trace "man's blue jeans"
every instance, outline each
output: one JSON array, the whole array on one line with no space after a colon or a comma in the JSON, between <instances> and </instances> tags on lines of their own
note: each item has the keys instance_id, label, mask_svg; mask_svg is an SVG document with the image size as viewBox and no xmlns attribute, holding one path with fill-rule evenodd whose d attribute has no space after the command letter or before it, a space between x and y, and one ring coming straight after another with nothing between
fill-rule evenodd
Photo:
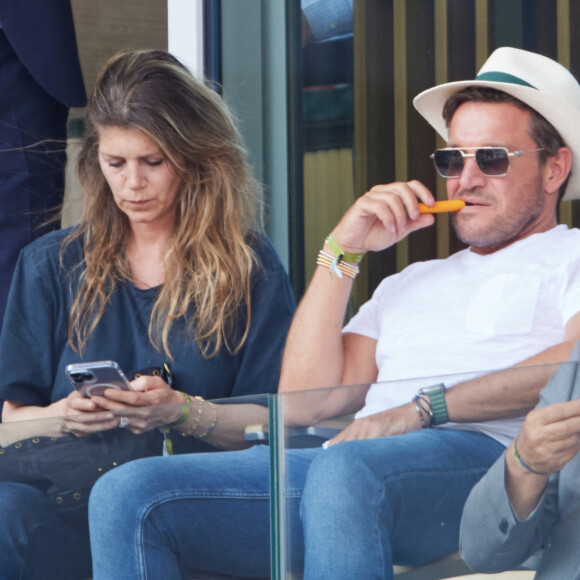
<instances>
[{"instance_id":1,"label":"man's blue jeans","mask_svg":"<svg viewBox=\"0 0 580 580\"><path fill-rule=\"evenodd\" d=\"M292 567L299 570L305 557L305 578L310 580L391 578L393 563L420 564L457 549L461 510L470 490L504 449L501 444L482 434L467 431L435 429L418 431L395 437L341 443L328 449L288 450L285 458L287 502ZM269 576L269 449L260 446L244 451L148 458L126 464L104 475L93 488L89 508L94 579L129 578L186 578L194 572L209 571L249 578Z\"/></svg>"}]
</instances>

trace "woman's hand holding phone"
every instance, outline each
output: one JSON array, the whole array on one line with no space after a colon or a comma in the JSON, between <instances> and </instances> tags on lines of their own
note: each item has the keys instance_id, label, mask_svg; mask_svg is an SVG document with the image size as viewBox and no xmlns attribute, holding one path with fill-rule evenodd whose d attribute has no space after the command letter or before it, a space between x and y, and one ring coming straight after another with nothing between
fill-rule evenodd
<instances>
[{"instance_id":1,"label":"woman's hand holding phone","mask_svg":"<svg viewBox=\"0 0 580 580\"><path fill-rule=\"evenodd\" d=\"M116 361L98 361L94 362L67 365L66 374L76 390L67 399L66 408L63 413L67 415L82 413L86 415L73 418L75 425L74 432L92 432L96 430L123 427L135 433L140 433L170 422L176 410L170 407L163 410L163 406L183 404L183 396L173 389L161 376L144 374L129 383ZM108 411L112 414L104 416L96 411ZM94 418L88 417L85 413L95 413Z\"/></svg>"},{"instance_id":2,"label":"woman's hand holding phone","mask_svg":"<svg viewBox=\"0 0 580 580\"><path fill-rule=\"evenodd\" d=\"M75 390L66 397L55 403L55 407L58 406L58 415L62 417L65 424L65 430L77 436L82 436L89 435L96 432L108 430L118 426L119 419L111 412L100 407L94 400L82 396L79 392Z\"/></svg>"},{"instance_id":3,"label":"woman's hand holding phone","mask_svg":"<svg viewBox=\"0 0 580 580\"><path fill-rule=\"evenodd\" d=\"M112 411L121 416L123 411L130 411L126 416L126 428L136 433L140 433L168 423L174 418L175 410L170 407L166 409L157 409L161 406L170 405L181 405L184 401L183 396L177 391L173 389L159 376L143 375L130 382L131 390L109 389L105 390L102 396L95 396L91 399L101 408Z\"/></svg>"}]
</instances>

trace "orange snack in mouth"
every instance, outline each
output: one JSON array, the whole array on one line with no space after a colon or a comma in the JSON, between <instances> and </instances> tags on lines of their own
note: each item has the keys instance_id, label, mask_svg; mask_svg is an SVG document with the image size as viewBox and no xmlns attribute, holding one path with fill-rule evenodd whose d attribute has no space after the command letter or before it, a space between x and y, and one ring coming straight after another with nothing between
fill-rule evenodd
<instances>
[{"instance_id":1,"label":"orange snack in mouth","mask_svg":"<svg viewBox=\"0 0 580 580\"><path fill-rule=\"evenodd\" d=\"M465 201L461 200L449 200L445 201L441 201L435 202L434 206L428 206L422 203L419 203L419 213L434 213L451 212L458 211L466 205Z\"/></svg>"}]
</instances>

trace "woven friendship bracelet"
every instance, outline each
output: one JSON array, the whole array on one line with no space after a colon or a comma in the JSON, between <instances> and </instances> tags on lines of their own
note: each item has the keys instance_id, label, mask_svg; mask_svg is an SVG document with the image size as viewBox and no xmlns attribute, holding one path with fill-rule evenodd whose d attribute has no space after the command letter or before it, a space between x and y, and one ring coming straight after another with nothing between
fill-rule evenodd
<instances>
[{"instance_id":1,"label":"woven friendship bracelet","mask_svg":"<svg viewBox=\"0 0 580 580\"><path fill-rule=\"evenodd\" d=\"M351 264L343 261L338 261L338 259L332 255L328 253L323 250L319 250L319 256L320 260L325 262L336 263L337 267L342 266L345 271L349 271L357 274L359 273L359 269L358 265Z\"/></svg>"},{"instance_id":2,"label":"woven friendship bracelet","mask_svg":"<svg viewBox=\"0 0 580 580\"><path fill-rule=\"evenodd\" d=\"M355 278L359 272L358 268L348 264L344 262L340 262L335 258L329 257L319 253L317 260L317 264L329 268L331 274L336 274L340 279L344 273L351 278Z\"/></svg>"},{"instance_id":3,"label":"woven friendship bracelet","mask_svg":"<svg viewBox=\"0 0 580 580\"><path fill-rule=\"evenodd\" d=\"M549 472L543 472L537 471L527 464L520 455L517 449L517 437L515 438L513 447L514 455L518 468L524 468L530 472L534 474L541 475L547 475Z\"/></svg>"},{"instance_id":4,"label":"woven friendship bracelet","mask_svg":"<svg viewBox=\"0 0 580 580\"><path fill-rule=\"evenodd\" d=\"M354 279L359 273L359 269L357 265L354 265L341 261L320 249L317 259L317 265L323 266L329 268L331 275L334 273L341 279L343 274L344 274Z\"/></svg>"}]
</instances>

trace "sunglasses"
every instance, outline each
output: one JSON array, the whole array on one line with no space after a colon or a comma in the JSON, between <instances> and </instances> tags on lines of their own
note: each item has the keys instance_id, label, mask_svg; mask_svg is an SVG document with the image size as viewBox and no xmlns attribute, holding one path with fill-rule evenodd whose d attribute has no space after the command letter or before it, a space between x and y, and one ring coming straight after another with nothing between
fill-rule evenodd
<instances>
[{"instance_id":1,"label":"sunglasses","mask_svg":"<svg viewBox=\"0 0 580 580\"><path fill-rule=\"evenodd\" d=\"M465 158L474 158L479 168L484 175L491 177L502 177L507 175L510 165L509 157L516 157L531 152L535 152L543 150L543 148L510 152L504 147L482 147L480 148L470 147L464 148L447 148L435 150L430 156L433 160L436 169L441 176L445 178L458 178L461 174L464 168L465 162ZM465 153L464 150L475 150L475 153Z\"/></svg>"}]
</instances>

